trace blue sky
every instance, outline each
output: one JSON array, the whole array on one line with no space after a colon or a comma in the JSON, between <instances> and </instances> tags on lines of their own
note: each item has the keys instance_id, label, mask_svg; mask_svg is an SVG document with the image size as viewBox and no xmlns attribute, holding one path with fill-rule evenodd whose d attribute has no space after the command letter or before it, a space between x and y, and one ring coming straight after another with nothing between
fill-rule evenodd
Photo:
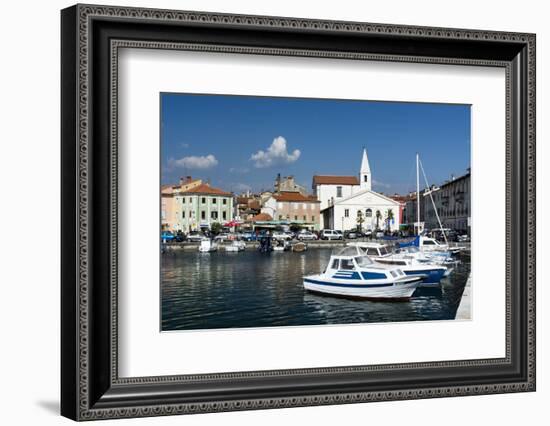
<instances>
[{"instance_id":1,"label":"blue sky","mask_svg":"<svg viewBox=\"0 0 550 426\"><path fill-rule=\"evenodd\" d=\"M162 93L161 98L161 183L176 183L180 177L188 175L210 181L213 186L238 193L247 189L254 191L272 189L276 175L294 175L297 181L310 189L313 174L358 175L363 147L367 149L372 175L374 190L389 194L398 193L403 194L415 189L415 155L418 151L430 184L443 182L453 174L457 176L465 173L470 164L470 105L461 105L263 97L176 94Z\"/></svg>"}]
</instances>

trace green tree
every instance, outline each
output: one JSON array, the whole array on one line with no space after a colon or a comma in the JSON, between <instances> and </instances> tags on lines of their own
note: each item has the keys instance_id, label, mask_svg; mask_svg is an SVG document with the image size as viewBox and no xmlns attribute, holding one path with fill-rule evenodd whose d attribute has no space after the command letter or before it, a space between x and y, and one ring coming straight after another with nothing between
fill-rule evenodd
<instances>
[{"instance_id":1,"label":"green tree","mask_svg":"<svg viewBox=\"0 0 550 426\"><path fill-rule=\"evenodd\" d=\"M390 226L391 222L394 218L394 214L392 209L388 209L386 214L387 216L387 227L388 231L390 230Z\"/></svg>"},{"instance_id":2,"label":"green tree","mask_svg":"<svg viewBox=\"0 0 550 426\"><path fill-rule=\"evenodd\" d=\"M362 228L362 224L363 224L365 220L363 216L363 214L361 210L360 209L357 213L357 217L356 220L357 224L357 228L360 232Z\"/></svg>"},{"instance_id":3,"label":"green tree","mask_svg":"<svg viewBox=\"0 0 550 426\"><path fill-rule=\"evenodd\" d=\"M217 235L221 232L222 228L222 225L218 222L213 222L211 226L211 230L212 234Z\"/></svg>"},{"instance_id":4,"label":"green tree","mask_svg":"<svg viewBox=\"0 0 550 426\"><path fill-rule=\"evenodd\" d=\"M375 214L376 220L376 228L377 230L380 229L379 226L380 219L382 218L382 214L381 214L380 210L377 210Z\"/></svg>"}]
</instances>

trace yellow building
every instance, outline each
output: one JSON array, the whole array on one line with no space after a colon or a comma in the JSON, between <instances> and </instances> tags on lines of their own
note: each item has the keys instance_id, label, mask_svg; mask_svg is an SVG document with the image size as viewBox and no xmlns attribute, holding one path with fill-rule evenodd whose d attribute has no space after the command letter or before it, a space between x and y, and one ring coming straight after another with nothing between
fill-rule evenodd
<instances>
[{"instance_id":1,"label":"yellow building","mask_svg":"<svg viewBox=\"0 0 550 426\"><path fill-rule=\"evenodd\" d=\"M183 230L181 227L181 221L179 221L179 215L180 213L176 207L177 206L176 197L181 193L186 192L202 185L202 179L193 179L190 175L185 178L181 178L178 185L161 185L161 226L163 231L165 230L174 231Z\"/></svg>"}]
</instances>

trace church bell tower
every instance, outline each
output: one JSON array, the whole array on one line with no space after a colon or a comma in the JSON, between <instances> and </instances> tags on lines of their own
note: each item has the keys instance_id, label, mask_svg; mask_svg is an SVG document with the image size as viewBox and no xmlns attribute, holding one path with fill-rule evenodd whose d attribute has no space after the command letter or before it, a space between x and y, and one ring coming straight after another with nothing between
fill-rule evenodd
<instances>
[{"instance_id":1,"label":"church bell tower","mask_svg":"<svg viewBox=\"0 0 550 426\"><path fill-rule=\"evenodd\" d=\"M372 178L368 158L366 149L364 147L363 152L361 167L360 172L360 186L361 190L372 190Z\"/></svg>"}]
</instances>

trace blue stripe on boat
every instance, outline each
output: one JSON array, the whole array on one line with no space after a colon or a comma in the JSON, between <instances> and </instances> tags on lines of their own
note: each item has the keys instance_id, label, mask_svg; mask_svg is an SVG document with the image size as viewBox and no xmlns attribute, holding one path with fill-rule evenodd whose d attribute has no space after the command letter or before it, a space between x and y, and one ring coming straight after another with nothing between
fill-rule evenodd
<instances>
[{"instance_id":1,"label":"blue stripe on boat","mask_svg":"<svg viewBox=\"0 0 550 426\"><path fill-rule=\"evenodd\" d=\"M362 274L363 279L369 280L370 279L383 279L387 278L386 274L384 273L363 272L362 272L361 274Z\"/></svg>"},{"instance_id":2,"label":"blue stripe on boat","mask_svg":"<svg viewBox=\"0 0 550 426\"><path fill-rule=\"evenodd\" d=\"M339 271L331 278L344 279L349 279L358 280L361 278L360 277L359 273L355 272L343 272Z\"/></svg>"},{"instance_id":3,"label":"blue stripe on boat","mask_svg":"<svg viewBox=\"0 0 550 426\"><path fill-rule=\"evenodd\" d=\"M429 276L425 278L428 278L432 280L434 279L438 280L442 278L445 272L443 269L436 269L432 270L427 270L421 271L423 270L415 271L404 271L406 275L427 275Z\"/></svg>"},{"instance_id":4,"label":"blue stripe on boat","mask_svg":"<svg viewBox=\"0 0 550 426\"><path fill-rule=\"evenodd\" d=\"M378 284L354 284L332 283L328 283L323 281L319 281L310 279L304 279L304 282L321 285L337 287L342 287L363 288L386 287L390 287L394 285L392 283Z\"/></svg>"}]
</instances>

